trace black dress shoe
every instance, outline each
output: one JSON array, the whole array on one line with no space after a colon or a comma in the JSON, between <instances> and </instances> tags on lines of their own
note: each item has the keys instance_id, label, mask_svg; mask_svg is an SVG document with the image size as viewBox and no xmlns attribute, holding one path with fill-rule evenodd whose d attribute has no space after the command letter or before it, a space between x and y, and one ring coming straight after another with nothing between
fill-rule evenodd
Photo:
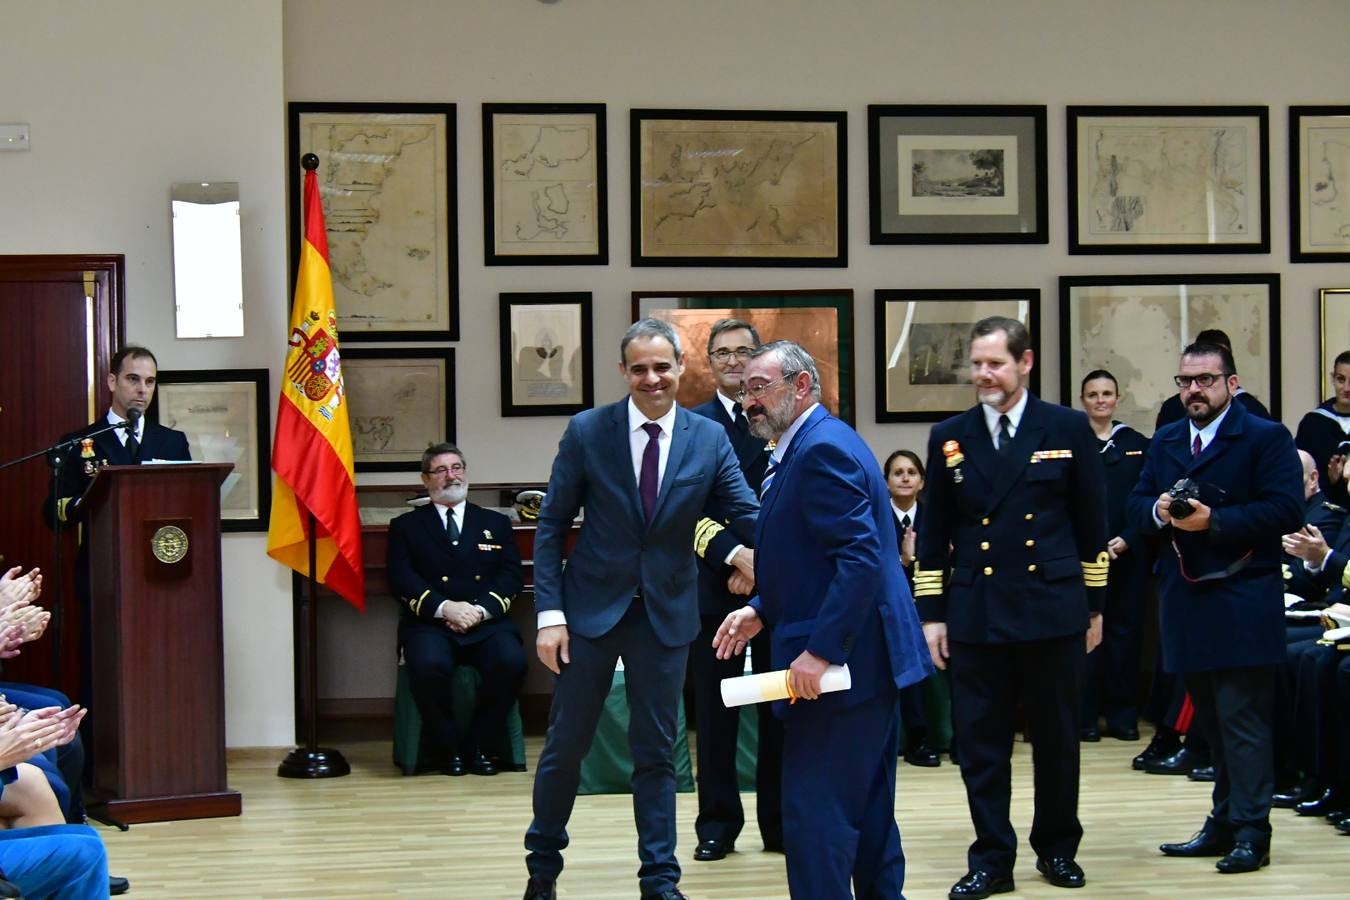
<instances>
[{"instance_id":1,"label":"black dress shoe","mask_svg":"<svg viewBox=\"0 0 1350 900\"><path fill-rule=\"evenodd\" d=\"M1175 734L1167 733L1156 733L1143 752L1134 757L1131 765L1134 770L1143 771L1149 763L1156 762L1171 755L1180 749L1179 742Z\"/></svg>"},{"instance_id":2,"label":"black dress shoe","mask_svg":"<svg viewBox=\"0 0 1350 900\"><path fill-rule=\"evenodd\" d=\"M664 891L652 893L643 893L640 900L688 900L687 896L677 888L671 888Z\"/></svg>"},{"instance_id":3,"label":"black dress shoe","mask_svg":"<svg viewBox=\"0 0 1350 900\"><path fill-rule=\"evenodd\" d=\"M125 894L130 890L129 880L124 877L109 875L109 894L113 896Z\"/></svg>"},{"instance_id":4,"label":"black dress shoe","mask_svg":"<svg viewBox=\"0 0 1350 900\"><path fill-rule=\"evenodd\" d=\"M1333 808L1323 815L1328 823L1334 825L1347 818L1350 818L1350 809L1342 805Z\"/></svg>"},{"instance_id":5,"label":"black dress shoe","mask_svg":"<svg viewBox=\"0 0 1350 900\"><path fill-rule=\"evenodd\" d=\"M1335 823L1335 827L1341 834L1350 835L1350 817L1347 818Z\"/></svg>"},{"instance_id":6,"label":"black dress shoe","mask_svg":"<svg viewBox=\"0 0 1350 900\"><path fill-rule=\"evenodd\" d=\"M1107 736L1117 740L1131 742L1140 740L1140 734L1137 727L1133 726L1127 726L1118 728L1112 727L1107 727L1106 732Z\"/></svg>"},{"instance_id":7,"label":"black dress shoe","mask_svg":"<svg viewBox=\"0 0 1350 900\"><path fill-rule=\"evenodd\" d=\"M1036 865L1037 871L1043 875L1049 883L1056 887L1069 888L1076 888L1083 887L1086 882L1084 873L1080 866L1072 859L1061 857L1053 858L1039 858Z\"/></svg>"},{"instance_id":8,"label":"black dress shoe","mask_svg":"<svg viewBox=\"0 0 1350 900\"><path fill-rule=\"evenodd\" d=\"M1316 816L1323 815L1342 805L1331 788L1327 788L1309 799L1299 803L1294 806L1296 813L1301 816Z\"/></svg>"},{"instance_id":9,"label":"black dress shoe","mask_svg":"<svg viewBox=\"0 0 1350 900\"><path fill-rule=\"evenodd\" d=\"M1289 790L1275 793L1272 797L1272 805L1277 808L1292 809L1299 803L1309 799L1310 790L1302 785L1297 785Z\"/></svg>"},{"instance_id":10,"label":"black dress shoe","mask_svg":"<svg viewBox=\"0 0 1350 900\"><path fill-rule=\"evenodd\" d=\"M1094 727L1080 729L1080 740L1084 742L1100 742L1101 738L1100 732Z\"/></svg>"},{"instance_id":11,"label":"black dress shoe","mask_svg":"<svg viewBox=\"0 0 1350 900\"><path fill-rule=\"evenodd\" d=\"M715 840L700 840L692 857L697 861L714 861L724 859L729 852L734 851L734 842Z\"/></svg>"},{"instance_id":12,"label":"black dress shoe","mask_svg":"<svg viewBox=\"0 0 1350 900\"><path fill-rule=\"evenodd\" d=\"M447 758L440 768L440 772L445 775L452 776L462 776L466 774L466 767L463 759L460 755L456 754Z\"/></svg>"},{"instance_id":13,"label":"black dress shoe","mask_svg":"<svg viewBox=\"0 0 1350 900\"><path fill-rule=\"evenodd\" d=\"M1211 764L1207 756L1183 747L1171 755L1144 765L1144 771L1150 774L1173 775L1186 775L1193 769Z\"/></svg>"},{"instance_id":14,"label":"black dress shoe","mask_svg":"<svg viewBox=\"0 0 1350 900\"><path fill-rule=\"evenodd\" d=\"M1230 852L1216 863L1216 868L1220 873L1228 874L1252 872L1270 864L1269 846L1259 846L1249 841L1238 841Z\"/></svg>"},{"instance_id":15,"label":"black dress shoe","mask_svg":"<svg viewBox=\"0 0 1350 900\"><path fill-rule=\"evenodd\" d=\"M1216 779L1216 768L1212 765L1195 767L1187 774L1187 778L1192 781L1199 782L1214 782Z\"/></svg>"},{"instance_id":16,"label":"black dress shoe","mask_svg":"<svg viewBox=\"0 0 1350 900\"><path fill-rule=\"evenodd\" d=\"M903 755L905 762L910 765L922 767L939 767L941 763L940 756L936 751L924 744L920 744L911 749L907 749Z\"/></svg>"},{"instance_id":17,"label":"black dress shoe","mask_svg":"<svg viewBox=\"0 0 1350 900\"><path fill-rule=\"evenodd\" d=\"M949 891L949 900L982 900L995 894L1012 892L1015 888L1013 875L996 876L982 870L971 870L956 883Z\"/></svg>"},{"instance_id":18,"label":"black dress shoe","mask_svg":"<svg viewBox=\"0 0 1350 900\"><path fill-rule=\"evenodd\" d=\"M522 900L556 900L556 881L530 877Z\"/></svg>"},{"instance_id":19,"label":"black dress shoe","mask_svg":"<svg viewBox=\"0 0 1350 900\"><path fill-rule=\"evenodd\" d=\"M1179 843L1162 843L1158 849L1165 856L1190 858L1199 857L1226 856L1235 846L1233 840L1214 833L1202 830L1198 832L1188 841Z\"/></svg>"},{"instance_id":20,"label":"black dress shoe","mask_svg":"<svg viewBox=\"0 0 1350 900\"><path fill-rule=\"evenodd\" d=\"M471 773L481 776L494 776L498 774L498 770L491 760L481 753L476 753L469 764L468 769Z\"/></svg>"}]
</instances>

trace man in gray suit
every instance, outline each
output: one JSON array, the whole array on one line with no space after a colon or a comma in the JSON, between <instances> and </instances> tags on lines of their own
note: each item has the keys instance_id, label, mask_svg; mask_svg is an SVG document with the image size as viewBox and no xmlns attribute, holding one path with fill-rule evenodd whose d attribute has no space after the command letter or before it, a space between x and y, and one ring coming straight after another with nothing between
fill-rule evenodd
<instances>
[{"instance_id":1,"label":"man in gray suit","mask_svg":"<svg viewBox=\"0 0 1350 900\"><path fill-rule=\"evenodd\" d=\"M634 814L639 841L639 883L643 900L680 900L680 868L676 858L674 742L689 645L699 631L695 552L705 551L716 523L699 524L707 508L717 507L749 544L759 508L722 426L675 405L683 357L678 336L667 322L646 318L631 326L622 340L620 370L629 386L629 398L574 416L563 435L538 520L534 556L538 657L557 675L547 737L535 774L532 821L525 838L529 879L524 900L553 900L568 840L566 825L574 804L582 759L591 745L618 658L623 657L630 714L629 737L633 763ZM564 540L580 508L586 513L575 548L563 568ZM737 559L754 576L748 552Z\"/></svg>"}]
</instances>

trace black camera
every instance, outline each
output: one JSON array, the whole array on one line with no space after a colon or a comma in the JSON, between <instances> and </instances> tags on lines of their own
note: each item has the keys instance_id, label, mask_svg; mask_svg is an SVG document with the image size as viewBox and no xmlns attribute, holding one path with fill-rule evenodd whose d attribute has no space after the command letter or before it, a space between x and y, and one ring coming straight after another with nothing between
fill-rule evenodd
<instances>
[{"instance_id":1,"label":"black camera","mask_svg":"<svg viewBox=\"0 0 1350 900\"><path fill-rule=\"evenodd\" d=\"M1200 489L1198 485L1188 478L1182 478L1176 482L1168 492L1171 501L1169 511L1172 519L1183 519L1189 517L1194 511L1193 502L1200 502Z\"/></svg>"}]
</instances>

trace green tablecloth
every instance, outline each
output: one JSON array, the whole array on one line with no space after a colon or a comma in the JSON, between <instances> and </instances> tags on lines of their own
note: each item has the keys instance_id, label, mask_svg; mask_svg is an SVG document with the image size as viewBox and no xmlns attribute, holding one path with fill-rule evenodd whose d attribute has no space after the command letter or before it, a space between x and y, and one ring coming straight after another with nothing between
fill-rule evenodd
<instances>
[{"instance_id":1,"label":"green tablecloth","mask_svg":"<svg viewBox=\"0 0 1350 900\"><path fill-rule=\"evenodd\" d=\"M624 672L616 670L591 747L582 764L578 794L630 793L633 766L627 732L629 721ZM682 704L677 717L674 762L678 792L691 792L695 789L689 750L685 715Z\"/></svg>"}]
</instances>

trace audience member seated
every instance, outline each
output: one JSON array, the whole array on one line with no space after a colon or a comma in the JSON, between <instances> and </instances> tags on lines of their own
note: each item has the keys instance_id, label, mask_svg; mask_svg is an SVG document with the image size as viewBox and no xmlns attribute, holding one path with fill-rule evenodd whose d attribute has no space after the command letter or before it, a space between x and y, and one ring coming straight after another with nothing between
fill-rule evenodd
<instances>
[{"instance_id":1,"label":"audience member seated","mask_svg":"<svg viewBox=\"0 0 1350 900\"><path fill-rule=\"evenodd\" d=\"M1295 440L1298 448L1312 454L1328 498L1341 506L1350 506L1350 494L1347 490L1347 480L1343 472L1345 457L1340 445L1350 440L1350 351L1343 351L1335 359L1331 376L1335 394L1316 408L1304 415L1298 426Z\"/></svg>"}]
</instances>

